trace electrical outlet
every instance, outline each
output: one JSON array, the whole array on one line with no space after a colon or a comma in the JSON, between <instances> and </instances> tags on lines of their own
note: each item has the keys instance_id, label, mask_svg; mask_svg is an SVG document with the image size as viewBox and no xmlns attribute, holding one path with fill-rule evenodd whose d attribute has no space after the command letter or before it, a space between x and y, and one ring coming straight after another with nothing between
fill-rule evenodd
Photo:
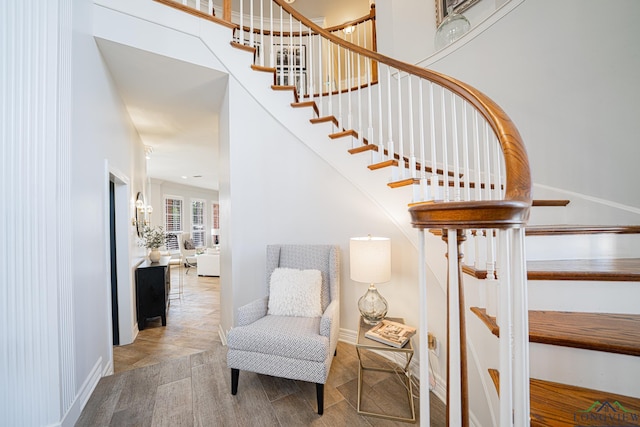
<instances>
[{"instance_id":1,"label":"electrical outlet","mask_svg":"<svg viewBox=\"0 0 640 427\"><path fill-rule=\"evenodd\" d=\"M436 337L432 333L428 333L428 349L432 351L437 358L439 355L439 343Z\"/></svg>"},{"instance_id":2,"label":"electrical outlet","mask_svg":"<svg viewBox=\"0 0 640 427\"><path fill-rule=\"evenodd\" d=\"M428 349L430 350L434 350L436 349L437 341L435 337L436 336L431 333L428 333Z\"/></svg>"}]
</instances>

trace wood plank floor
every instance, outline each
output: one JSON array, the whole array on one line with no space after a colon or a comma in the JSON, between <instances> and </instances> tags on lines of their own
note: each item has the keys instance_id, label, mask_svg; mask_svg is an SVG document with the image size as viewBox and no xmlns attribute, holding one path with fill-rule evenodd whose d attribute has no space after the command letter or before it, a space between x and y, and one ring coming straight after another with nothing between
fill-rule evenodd
<instances>
[{"instance_id":1,"label":"wood plank floor","mask_svg":"<svg viewBox=\"0 0 640 427\"><path fill-rule=\"evenodd\" d=\"M192 269L184 280L183 300L173 300L168 314L166 327L160 326L160 321L148 323L149 327L141 331L134 344L114 348L115 374L101 379L84 409L76 426L306 426L330 426L343 425L366 426L399 426L408 424L377 418L357 415L357 354L353 345L340 342L325 389L325 409L323 417L316 414L315 384L266 376L243 371L240 375L238 395L232 396L230 392L230 374L226 364L226 349L220 342L217 331L219 320L219 278L197 278ZM374 372L364 376L363 410L386 413L403 417L409 416L406 392L399 378L393 374ZM445 426L444 404L431 394L431 426ZM370 353L368 363L389 364L388 360ZM415 396L414 400L419 423L419 398ZM176 285L179 278L175 270L172 279Z\"/></svg>"}]
</instances>

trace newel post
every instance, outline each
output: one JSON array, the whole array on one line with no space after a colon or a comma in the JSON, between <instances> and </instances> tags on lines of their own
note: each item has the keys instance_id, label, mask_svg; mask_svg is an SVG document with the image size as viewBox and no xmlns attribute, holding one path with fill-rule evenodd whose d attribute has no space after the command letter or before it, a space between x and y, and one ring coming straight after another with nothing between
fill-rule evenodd
<instances>
[{"instance_id":1,"label":"newel post","mask_svg":"<svg viewBox=\"0 0 640 427\"><path fill-rule=\"evenodd\" d=\"M446 256L448 261L447 276L447 394L446 402L447 410L447 426L454 426L469 427L469 402L468 391L465 304L461 265L463 254L460 250L462 244L466 239L465 230L459 229L444 229L442 238L447 244L447 252ZM459 396L459 399L452 399L452 396ZM456 236L450 240L449 235Z\"/></svg>"}]
</instances>

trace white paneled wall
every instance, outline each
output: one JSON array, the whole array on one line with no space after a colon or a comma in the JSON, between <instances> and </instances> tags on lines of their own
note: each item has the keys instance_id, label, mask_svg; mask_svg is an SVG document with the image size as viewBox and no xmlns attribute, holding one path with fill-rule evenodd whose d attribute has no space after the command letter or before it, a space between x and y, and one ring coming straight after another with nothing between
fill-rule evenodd
<instances>
[{"instance_id":1,"label":"white paneled wall","mask_svg":"<svg viewBox=\"0 0 640 427\"><path fill-rule=\"evenodd\" d=\"M0 173L0 192L4 199L0 216L1 249L0 264L0 379L0 415L3 425L47 425L59 422L70 407L75 397L73 311L70 247L63 241L70 237L71 139L70 111L71 105L71 0L44 0L33 2L7 0L0 7L0 16L2 64L0 68L2 149Z\"/></svg>"}]
</instances>

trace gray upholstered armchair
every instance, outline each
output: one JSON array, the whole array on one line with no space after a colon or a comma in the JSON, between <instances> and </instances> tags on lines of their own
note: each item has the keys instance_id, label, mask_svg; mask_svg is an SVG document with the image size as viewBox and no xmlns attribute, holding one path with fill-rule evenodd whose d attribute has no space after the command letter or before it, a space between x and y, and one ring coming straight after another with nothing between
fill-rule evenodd
<instances>
[{"instance_id":1,"label":"gray upholstered armchair","mask_svg":"<svg viewBox=\"0 0 640 427\"><path fill-rule=\"evenodd\" d=\"M232 395L237 394L239 371L244 370L279 377L316 383L318 414L322 414L324 407L324 387L336 349L339 330L339 308L340 274L339 247L328 245L269 245L267 249L267 263L266 274L270 295L239 308L236 326L229 333L227 339L228 347L227 362L231 369ZM281 301L276 301L277 295L282 295L281 282L285 282L289 288L302 286L303 289L316 289L321 292L316 314L307 318L298 313L294 315L280 315ZM304 270L312 275L316 273L316 288L307 288L305 280L280 280L283 274L288 274L290 269L293 274L302 274ZM296 302L294 310L305 304Z\"/></svg>"}]
</instances>

